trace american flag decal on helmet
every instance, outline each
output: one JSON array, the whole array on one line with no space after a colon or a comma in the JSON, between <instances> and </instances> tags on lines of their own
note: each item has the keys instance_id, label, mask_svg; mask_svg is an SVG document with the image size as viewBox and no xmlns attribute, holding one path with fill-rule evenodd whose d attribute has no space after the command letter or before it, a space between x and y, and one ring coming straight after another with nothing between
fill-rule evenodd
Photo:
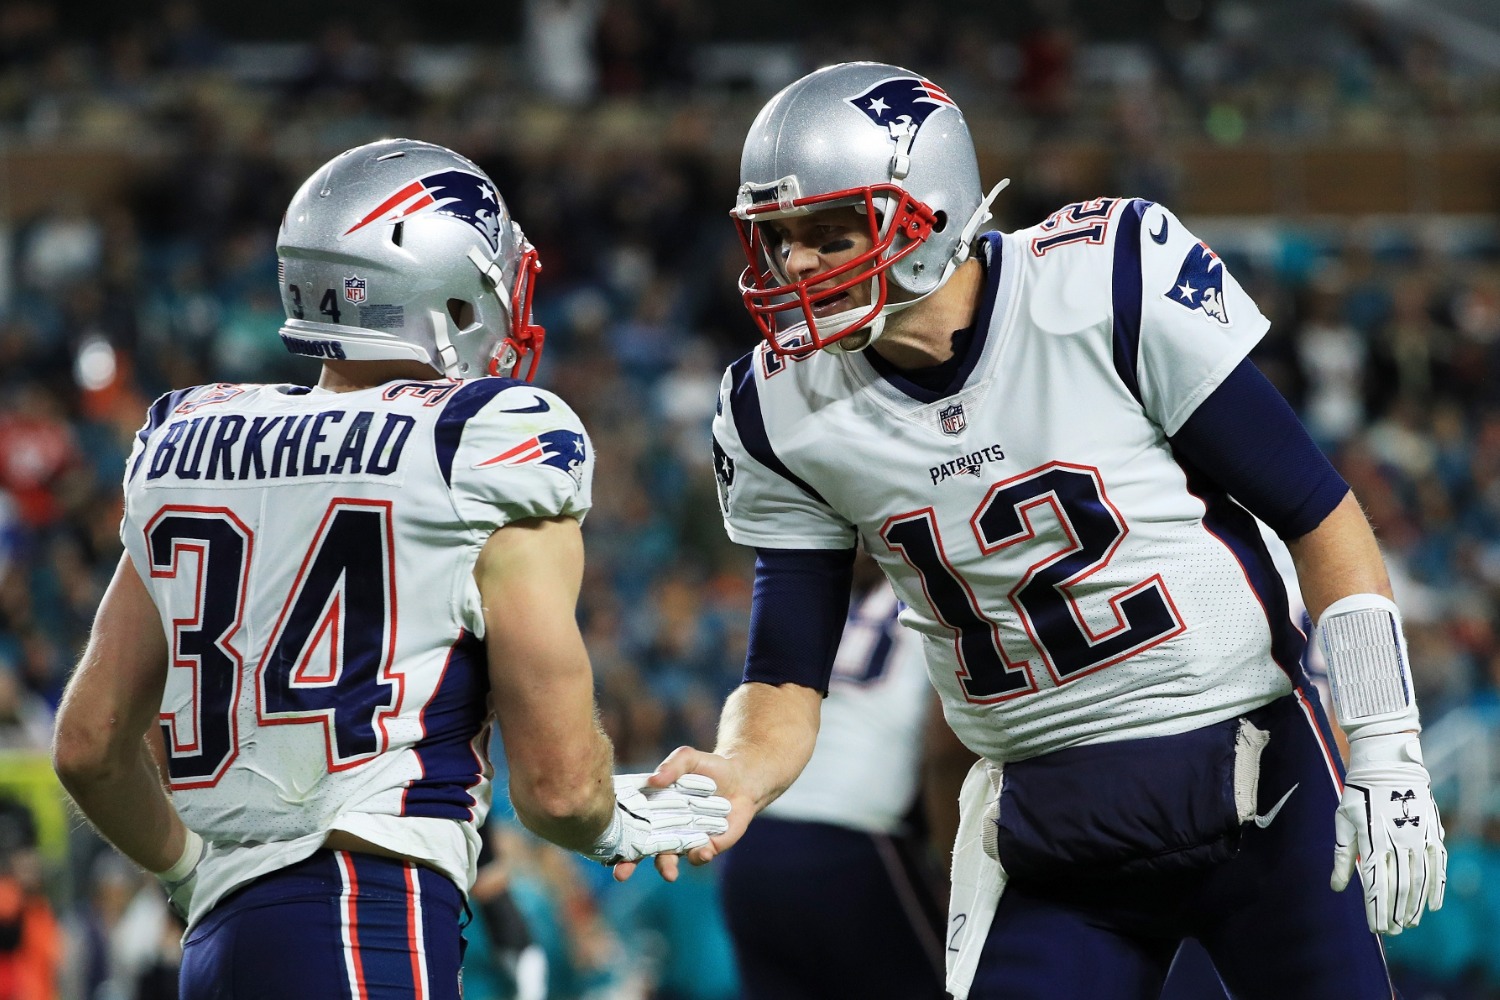
<instances>
[{"instance_id":1,"label":"american flag decal on helmet","mask_svg":"<svg viewBox=\"0 0 1500 1000\"><path fill-rule=\"evenodd\" d=\"M414 180L390 195L341 235L347 237L371 224L400 221L418 214L430 213L450 216L466 222L483 235L493 252L499 248L500 204L496 190L484 177L463 170L443 170Z\"/></svg>"},{"instance_id":2,"label":"american flag decal on helmet","mask_svg":"<svg viewBox=\"0 0 1500 1000\"><path fill-rule=\"evenodd\" d=\"M894 124L903 124L913 137L932 112L942 107L956 108L955 103L941 88L929 81L915 77L897 77L880 81L858 95L848 98L848 102L863 113L876 125L884 129Z\"/></svg>"}]
</instances>

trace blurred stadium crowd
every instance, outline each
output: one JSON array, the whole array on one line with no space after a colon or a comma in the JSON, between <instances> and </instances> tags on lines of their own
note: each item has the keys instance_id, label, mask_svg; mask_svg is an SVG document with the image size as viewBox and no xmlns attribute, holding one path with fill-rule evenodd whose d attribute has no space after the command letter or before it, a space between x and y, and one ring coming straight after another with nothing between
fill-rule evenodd
<instances>
[{"instance_id":1,"label":"blurred stadium crowd","mask_svg":"<svg viewBox=\"0 0 1500 1000\"><path fill-rule=\"evenodd\" d=\"M1034 4L1004 33L986 16L872 18L775 44L739 44L698 5L680 0L527 0L512 43L409 44L400 18L330 21L311 44L246 43L227 36L184 0L103 26L73 24L59 4L13 0L0 9L0 299L0 915L0 999L143 1000L174 996L176 929L153 888L61 811L45 760L53 708L117 558L122 463L149 401L167 388L210 381L312 380L316 367L279 347L274 228L296 183L331 152L387 134L429 139L468 153L493 176L545 261L537 312L549 331L540 379L579 409L599 453L582 610L606 721L626 769L648 769L679 742L711 745L719 703L739 679L751 564L720 529L706 442L721 368L755 343L733 285L743 257L729 222L742 130L766 93L813 65L845 58L879 58L914 66L945 85L1018 176L997 223L1024 227L1074 198L1133 193L1172 204L1184 179L1168 152L1177 139L1220 145L1303 136L1462 135L1500 141L1500 69L1477 65L1427 34L1361 6L1166 2L1158 24L1131 42L1094 39L1058 5ZM1396 572L1424 717L1431 731L1457 719L1493 747L1500 708L1500 224L1493 215L1352 220L1192 218L1274 321L1256 359L1284 390L1365 503ZM476 896L465 982L469 997L537 996L539 956L545 956L552 997L732 998L737 985L709 868L668 887L651 875L623 886L500 821ZM1468 738L1453 737L1449 821L1453 858L1446 910L1390 944L1408 998L1500 997L1500 800L1470 793ZM1108 176L1084 179L1056 166L1048 144L1092 136L1110 149ZM71 165L74 174L35 168L19 183L22 162Z\"/></svg>"}]
</instances>

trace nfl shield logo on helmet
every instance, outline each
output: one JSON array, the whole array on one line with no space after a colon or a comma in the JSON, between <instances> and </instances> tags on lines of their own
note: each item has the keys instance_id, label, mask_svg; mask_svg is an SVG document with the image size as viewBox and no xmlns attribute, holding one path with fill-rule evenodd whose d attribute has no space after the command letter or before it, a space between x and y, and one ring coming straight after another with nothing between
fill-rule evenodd
<instances>
[{"instance_id":1,"label":"nfl shield logo on helmet","mask_svg":"<svg viewBox=\"0 0 1500 1000\"><path fill-rule=\"evenodd\" d=\"M945 407L939 413L940 426L944 433L950 435L958 435L966 429L966 419L963 404L959 402Z\"/></svg>"},{"instance_id":2,"label":"nfl shield logo on helmet","mask_svg":"<svg viewBox=\"0 0 1500 1000\"><path fill-rule=\"evenodd\" d=\"M362 303L366 300L367 292L367 280L356 276L344 277L344 296L349 303L356 304Z\"/></svg>"}]
</instances>

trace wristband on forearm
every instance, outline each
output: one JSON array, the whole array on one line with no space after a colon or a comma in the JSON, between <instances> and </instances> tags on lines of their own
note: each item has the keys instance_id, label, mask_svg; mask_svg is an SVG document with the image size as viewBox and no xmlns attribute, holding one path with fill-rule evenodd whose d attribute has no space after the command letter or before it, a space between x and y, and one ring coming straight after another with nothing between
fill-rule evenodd
<instances>
[{"instance_id":1,"label":"wristband on forearm","mask_svg":"<svg viewBox=\"0 0 1500 1000\"><path fill-rule=\"evenodd\" d=\"M178 860L167 870L152 872L158 879L170 885L180 883L190 875L200 860L204 850L204 842L202 837L191 829L187 829L184 848Z\"/></svg>"},{"instance_id":2,"label":"wristband on forearm","mask_svg":"<svg viewBox=\"0 0 1500 1000\"><path fill-rule=\"evenodd\" d=\"M586 856L608 866L618 854L624 832L622 817L618 803L611 812L610 823L590 847L581 852Z\"/></svg>"},{"instance_id":3,"label":"wristband on forearm","mask_svg":"<svg viewBox=\"0 0 1500 1000\"><path fill-rule=\"evenodd\" d=\"M1347 596L1328 606L1318 620L1318 633L1329 671L1336 717L1350 739L1420 729L1400 611L1392 601L1380 595L1366 593Z\"/></svg>"}]
</instances>

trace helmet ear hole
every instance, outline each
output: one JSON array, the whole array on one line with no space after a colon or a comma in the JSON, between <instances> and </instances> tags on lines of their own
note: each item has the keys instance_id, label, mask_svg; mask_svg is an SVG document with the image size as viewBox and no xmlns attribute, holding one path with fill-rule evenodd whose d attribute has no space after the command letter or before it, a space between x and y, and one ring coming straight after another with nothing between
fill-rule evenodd
<instances>
[{"instance_id":1,"label":"helmet ear hole","mask_svg":"<svg viewBox=\"0 0 1500 1000\"><path fill-rule=\"evenodd\" d=\"M465 330L473 324L475 319L475 311L471 302L451 297L447 302L447 309L455 325L461 330Z\"/></svg>"},{"instance_id":2,"label":"helmet ear hole","mask_svg":"<svg viewBox=\"0 0 1500 1000\"><path fill-rule=\"evenodd\" d=\"M945 230L948 222L948 214L943 211L936 211L933 226L933 232L941 233Z\"/></svg>"}]
</instances>

